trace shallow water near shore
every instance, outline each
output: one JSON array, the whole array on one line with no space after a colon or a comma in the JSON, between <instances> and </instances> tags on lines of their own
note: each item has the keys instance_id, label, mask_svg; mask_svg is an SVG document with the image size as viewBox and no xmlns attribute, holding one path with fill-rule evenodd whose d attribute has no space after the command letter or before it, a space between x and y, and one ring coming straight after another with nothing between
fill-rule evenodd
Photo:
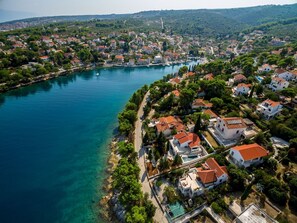
<instances>
[{"instance_id":1,"label":"shallow water near shore","mask_svg":"<svg viewBox=\"0 0 297 223\"><path fill-rule=\"evenodd\" d=\"M22 88L0 95L0 176L1 180L0 187L0 222L44 222L104 222L99 216L98 203L103 194L102 187L106 174L105 170L107 158L110 152L108 146L113 136L117 123L117 114L121 111L133 92L145 84L149 84L167 74L177 70L178 66L173 67L157 67L128 69L124 68L106 69L99 69L100 77L95 74L99 71L87 71L78 73Z\"/></svg>"}]
</instances>

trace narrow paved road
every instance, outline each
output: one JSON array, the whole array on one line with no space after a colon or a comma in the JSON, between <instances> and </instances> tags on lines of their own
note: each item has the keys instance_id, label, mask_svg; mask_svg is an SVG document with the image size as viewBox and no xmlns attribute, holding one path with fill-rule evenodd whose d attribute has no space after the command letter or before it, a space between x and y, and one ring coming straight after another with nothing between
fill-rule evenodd
<instances>
[{"instance_id":1,"label":"narrow paved road","mask_svg":"<svg viewBox=\"0 0 297 223\"><path fill-rule=\"evenodd\" d=\"M145 151L143 147L142 146L142 122L140 118L142 117L143 113L143 109L146 104L146 101L149 95L149 91L144 97L137 114L137 122L136 120L135 127L134 144L136 152L138 152L139 156L138 163L139 163L140 171L140 179L142 186L142 190L144 193L148 193L150 199L157 208L155 214L154 221L160 223L166 223L168 222L157 202L154 196L147 177L147 173L146 168L144 163L145 161Z\"/></svg>"}]
</instances>

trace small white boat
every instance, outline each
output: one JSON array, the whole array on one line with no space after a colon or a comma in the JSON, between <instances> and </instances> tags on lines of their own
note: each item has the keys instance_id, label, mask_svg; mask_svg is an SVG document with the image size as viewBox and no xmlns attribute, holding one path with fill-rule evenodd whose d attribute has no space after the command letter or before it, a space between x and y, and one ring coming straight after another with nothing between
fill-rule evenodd
<instances>
[{"instance_id":1,"label":"small white boat","mask_svg":"<svg viewBox=\"0 0 297 223\"><path fill-rule=\"evenodd\" d=\"M100 76L100 73L98 72L97 71L96 76Z\"/></svg>"}]
</instances>

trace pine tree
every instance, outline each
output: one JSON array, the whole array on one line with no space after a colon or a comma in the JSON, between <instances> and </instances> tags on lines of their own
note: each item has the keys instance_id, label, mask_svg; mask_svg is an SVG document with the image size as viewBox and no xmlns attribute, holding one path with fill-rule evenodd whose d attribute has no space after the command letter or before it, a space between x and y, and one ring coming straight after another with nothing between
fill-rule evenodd
<instances>
[{"instance_id":1,"label":"pine tree","mask_svg":"<svg viewBox=\"0 0 297 223\"><path fill-rule=\"evenodd\" d=\"M201 130L201 114L199 114L197 120L195 124L194 131L196 133L200 132L198 131Z\"/></svg>"},{"instance_id":2,"label":"pine tree","mask_svg":"<svg viewBox=\"0 0 297 223\"><path fill-rule=\"evenodd\" d=\"M255 88L255 86L253 85L250 93L249 98L252 98Z\"/></svg>"}]
</instances>

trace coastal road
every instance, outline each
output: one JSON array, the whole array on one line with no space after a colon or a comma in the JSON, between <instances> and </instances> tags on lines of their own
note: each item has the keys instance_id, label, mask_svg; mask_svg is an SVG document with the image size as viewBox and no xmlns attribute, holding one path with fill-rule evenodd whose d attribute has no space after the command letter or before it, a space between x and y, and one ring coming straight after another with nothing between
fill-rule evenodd
<instances>
[{"instance_id":1,"label":"coastal road","mask_svg":"<svg viewBox=\"0 0 297 223\"><path fill-rule=\"evenodd\" d=\"M134 144L136 152L138 152L139 157L138 162L140 169L140 179L142 187L142 191L149 194L149 197L157 209L154 217L154 221L160 223L166 223L168 222L160 207L155 198L153 194L153 192L149 184L146 167L145 166L145 150L142 146L142 122L140 118L143 116L143 109L146 104L146 101L149 95L149 92L147 92L141 104L137 114L137 120L135 124Z\"/></svg>"}]
</instances>

